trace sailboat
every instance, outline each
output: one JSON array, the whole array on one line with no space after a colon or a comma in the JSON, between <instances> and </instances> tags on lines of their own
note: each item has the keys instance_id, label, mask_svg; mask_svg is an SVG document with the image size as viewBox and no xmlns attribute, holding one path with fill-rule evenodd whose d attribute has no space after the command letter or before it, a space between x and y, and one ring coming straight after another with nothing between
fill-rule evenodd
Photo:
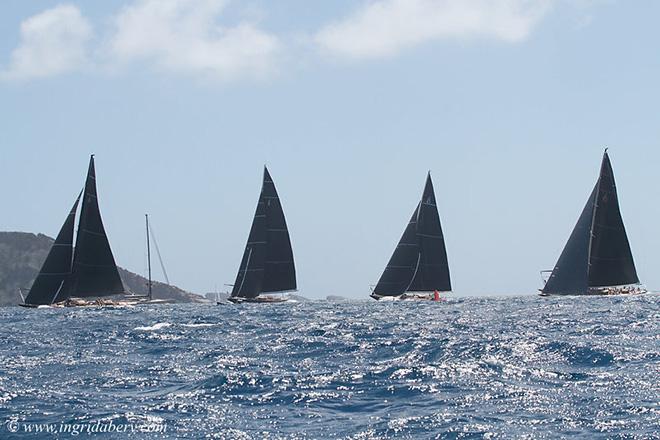
<instances>
[{"instance_id":1,"label":"sailboat","mask_svg":"<svg viewBox=\"0 0 660 440\"><path fill-rule=\"evenodd\" d=\"M125 290L114 259L102 221L98 205L94 159L94 155L91 155L84 189L75 201L44 262L21 307L91 305L105 305L104 301L97 298L124 294ZM81 197L82 203L75 245L75 250L73 242L76 213ZM92 302L90 298L97 299Z\"/></svg>"},{"instance_id":2,"label":"sailboat","mask_svg":"<svg viewBox=\"0 0 660 440\"><path fill-rule=\"evenodd\" d=\"M289 234L282 206L272 178L267 168L264 166L263 182L256 210L247 242L236 279L232 289L231 296L227 299L233 303L250 302L269 303L287 301L285 293L297 290L295 264Z\"/></svg>"},{"instance_id":3,"label":"sailboat","mask_svg":"<svg viewBox=\"0 0 660 440\"><path fill-rule=\"evenodd\" d=\"M540 295L605 295L642 293L647 292L640 284L626 232L620 211L614 176L607 149L604 151L599 177L575 226L553 270L541 272L550 274Z\"/></svg>"},{"instance_id":4,"label":"sailboat","mask_svg":"<svg viewBox=\"0 0 660 440\"><path fill-rule=\"evenodd\" d=\"M439 300L439 292L451 292L451 282L445 244L436 202L432 180L429 171L422 196L414 211L406 228L383 273L373 291L371 297L377 300L409 299L424 300Z\"/></svg>"},{"instance_id":5,"label":"sailboat","mask_svg":"<svg viewBox=\"0 0 660 440\"><path fill-rule=\"evenodd\" d=\"M145 214L145 220L147 260L147 295L138 297L136 294L134 297L139 299L139 305L168 304L175 301L168 299L153 299L153 286L151 260L151 242L150 238L154 237L154 242L162 270L168 285L170 285L160 252L151 227L148 214Z\"/></svg>"}]
</instances>

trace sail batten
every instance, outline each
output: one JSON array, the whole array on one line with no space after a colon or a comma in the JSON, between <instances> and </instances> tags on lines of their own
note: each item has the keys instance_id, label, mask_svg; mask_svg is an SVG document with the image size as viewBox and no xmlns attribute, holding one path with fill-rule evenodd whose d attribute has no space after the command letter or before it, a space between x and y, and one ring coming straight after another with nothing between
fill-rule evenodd
<instances>
[{"instance_id":1,"label":"sail batten","mask_svg":"<svg viewBox=\"0 0 660 440\"><path fill-rule=\"evenodd\" d=\"M567 295L588 293L590 288L630 285L639 283L632 254L620 211L612 167L606 150L602 162L598 180L568 241L543 290L547 294L562 294Z\"/></svg>"},{"instance_id":2,"label":"sail batten","mask_svg":"<svg viewBox=\"0 0 660 440\"><path fill-rule=\"evenodd\" d=\"M297 289L295 267L288 229L279 197L268 170L264 166L264 174L260 196L241 264L231 293L231 297L255 298L262 293L292 291Z\"/></svg>"},{"instance_id":3,"label":"sail batten","mask_svg":"<svg viewBox=\"0 0 660 440\"><path fill-rule=\"evenodd\" d=\"M422 197L411 217L398 244L374 290L374 294L381 296L399 296L406 292L437 291L451 291L451 286L448 262L444 240L430 173L427 178Z\"/></svg>"}]
</instances>

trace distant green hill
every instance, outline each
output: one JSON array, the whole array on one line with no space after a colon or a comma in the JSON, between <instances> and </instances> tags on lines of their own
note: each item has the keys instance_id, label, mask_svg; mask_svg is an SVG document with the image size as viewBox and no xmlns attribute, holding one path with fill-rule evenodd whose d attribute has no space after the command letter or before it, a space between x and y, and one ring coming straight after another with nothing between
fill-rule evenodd
<instances>
[{"instance_id":1,"label":"distant green hill","mask_svg":"<svg viewBox=\"0 0 660 440\"><path fill-rule=\"evenodd\" d=\"M54 240L46 235L20 232L0 232L0 305L15 305L22 301L18 292L19 288L29 288L34 280ZM203 302L202 297L183 290L177 287L157 282L153 282L153 298L164 299L170 299L180 302ZM119 267L120 275L127 289L137 294L147 294L147 279Z\"/></svg>"}]
</instances>

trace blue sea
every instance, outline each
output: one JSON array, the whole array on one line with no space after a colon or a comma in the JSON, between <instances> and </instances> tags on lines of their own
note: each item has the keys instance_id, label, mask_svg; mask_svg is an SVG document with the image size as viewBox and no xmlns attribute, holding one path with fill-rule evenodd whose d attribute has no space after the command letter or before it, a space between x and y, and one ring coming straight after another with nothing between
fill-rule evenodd
<instances>
[{"instance_id":1,"label":"blue sea","mask_svg":"<svg viewBox=\"0 0 660 440\"><path fill-rule=\"evenodd\" d=\"M453 298L444 303L418 302L382 303L372 301L341 303L315 302L275 304L147 306L121 309L42 309L0 308L0 438L130 438L309 439L446 438L451 439L542 438L625 439L660 438L660 295L629 297L549 298L531 297Z\"/></svg>"}]
</instances>

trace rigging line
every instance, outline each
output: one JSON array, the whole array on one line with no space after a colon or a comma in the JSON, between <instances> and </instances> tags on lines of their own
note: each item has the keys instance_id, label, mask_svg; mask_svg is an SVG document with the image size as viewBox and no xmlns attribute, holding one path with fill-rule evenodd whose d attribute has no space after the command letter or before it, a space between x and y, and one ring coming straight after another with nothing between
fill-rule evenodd
<instances>
[{"instance_id":1,"label":"rigging line","mask_svg":"<svg viewBox=\"0 0 660 440\"><path fill-rule=\"evenodd\" d=\"M412 284L414 281L420 266L421 256L421 252L419 252L417 261L414 273L413 272L413 276L410 282L406 288L404 292L404 293L408 291L412 285Z\"/></svg>"},{"instance_id":2,"label":"rigging line","mask_svg":"<svg viewBox=\"0 0 660 440\"><path fill-rule=\"evenodd\" d=\"M147 254L148 276L148 296L150 301L153 299L152 284L151 261L150 240L149 241L150 236L150 232L148 214L145 214L146 236Z\"/></svg>"},{"instance_id":3,"label":"rigging line","mask_svg":"<svg viewBox=\"0 0 660 440\"><path fill-rule=\"evenodd\" d=\"M249 263L251 258L252 252L252 248L250 248L244 271L243 278L237 292L237 296L240 296L245 279L248 271ZM240 268L239 271L240 273Z\"/></svg>"},{"instance_id":4,"label":"rigging line","mask_svg":"<svg viewBox=\"0 0 660 440\"><path fill-rule=\"evenodd\" d=\"M50 303L51 305L54 304L61 291L64 284L64 279L60 284L59 288L58 288L53 297Z\"/></svg>"},{"instance_id":5,"label":"rigging line","mask_svg":"<svg viewBox=\"0 0 660 440\"><path fill-rule=\"evenodd\" d=\"M598 179L595 191L595 198L593 202L591 221L589 231L588 257L587 258L587 286L589 285L591 269L592 250L592 246L594 235L594 225L598 208L599 208L599 195L601 186L602 174L601 172Z\"/></svg>"},{"instance_id":6,"label":"rigging line","mask_svg":"<svg viewBox=\"0 0 660 440\"><path fill-rule=\"evenodd\" d=\"M168 277L163 261L159 248L155 235L155 234L152 222L150 222L149 225L149 229L150 235L153 241L154 245L159 261L162 270L167 284L170 285L169 277Z\"/></svg>"}]
</instances>

